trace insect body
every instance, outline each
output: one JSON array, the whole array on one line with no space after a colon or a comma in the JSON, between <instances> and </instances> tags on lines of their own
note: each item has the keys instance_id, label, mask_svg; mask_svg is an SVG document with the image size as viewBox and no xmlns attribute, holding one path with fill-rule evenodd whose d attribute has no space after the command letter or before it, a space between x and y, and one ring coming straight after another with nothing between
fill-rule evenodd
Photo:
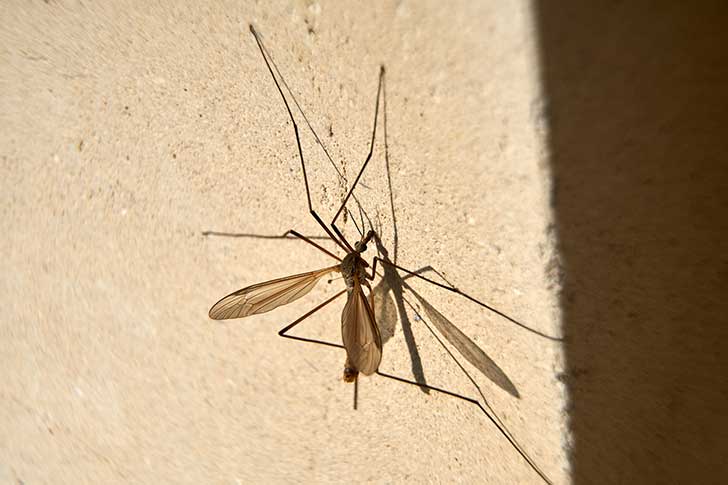
<instances>
[{"instance_id":1,"label":"insect body","mask_svg":"<svg viewBox=\"0 0 728 485\"><path fill-rule=\"evenodd\" d=\"M371 291L368 280L373 279L374 275L367 275L366 268L370 266L360 255L367 250L367 242L376 234L370 230L344 258L340 264L319 270L277 279L244 288L222 298L209 311L210 318L217 320L224 320L243 317L266 312L296 300L307 294L322 277L333 272L340 272L346 284L347 300L341 316L343 346L346 350L347 356L344 371L344 381L353 383L360 372L368 376L377 371L382 358L382 343L371 303L364 294L363 285Z\"/></svg>"},{"instance_id":2,"label":"insect body","mask_svg":"<svg viewBox=\"0 0 728 485\"><path fill-rule=\"evenodd\" d=\"M366 244L375 233L371 231L361 241L356 244L354 252L348 253L341 264L341 271L347 286L348 299L342 314L342 340L347 352L347 358L344 371L344 381L349 382L355 381L359 372L369 376L378 369L382 354L382 342L373 312L373 306L366 298L361 287L366 285L371 295L371 288L367 280L373 279L374 273L370 278L365 268L369 266L360 254L366 250Z\"/></svg>"}]
</instances>

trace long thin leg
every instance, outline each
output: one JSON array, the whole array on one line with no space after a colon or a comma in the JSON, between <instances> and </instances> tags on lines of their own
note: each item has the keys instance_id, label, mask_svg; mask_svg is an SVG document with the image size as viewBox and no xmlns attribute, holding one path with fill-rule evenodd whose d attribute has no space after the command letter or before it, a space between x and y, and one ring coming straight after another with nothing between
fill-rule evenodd
<instances>
[{"instance_id":1,"label":"long thin leg","mask_svg":"<svg viewBox=\"0 0 728 485\"><path fill-rule=\"evenodd\" d=\"M311 132L316 142L321 148L340 179L346 183L349 182L333 160L327 148L316 132L302 108L296 97L281 72L267 48L261 43L266 57L270 60L271 64L282 84L285 88L290 98Z\"/></svg>"},{"instance_id":2,"label":"long thin leg","mask_svg":"<svg viewBox=\"0 0 728 485\"><path fill-rule=\"evenodd\" d=\"M342 259L313 241L305 236L302 235L295 230L291 229L282 235L282 237L287 237L289 234L298 238L302 240L315 247L326 254L339 261L342 261Z\"/></svg>"},{"instance_id":3,"label":"long thin leg","mask_svg":"<svg viewBox=\"0 0 728 485\"><path fill-rule=\"evenodd\" d=\"M348 185L348 180L333 160L327 148L313 127L293 92L283 76L273 58L265 46L264 44L263 46L266 56L270 59L271 63L287 92L315 139L317 143L321 148L340 179L346 185ZM356 196L352 193L352 197L357 204L357 205L361 210L361 205Z\"/></svg>"},{"instance_id":4,"label":"long thin leg","mask_svg":"<svg viewBox=\"0 0 728 485\"><path fill-rule=\"evenodd\" d=\"M294 239L294 237L288 237L286 234L282 235L271 235L248 233L234 233L218 231L202 231L200 235L207 236L216 236L236 238L272 239ZM322 240L329 241L332 239L328 236L305 236L311 240Z\"/></svg>"},{"instance_id":5,"label":"long thin leg","mask_svg":"<svg viewBox=\"0 0 728 485\"><path fill-rule=\"evenodd\" d=\"M360 237L364 237L364 224L362 224L362 228L360 228L356 221L356 220L353 216L353 215L349 209L347 209L347 212L352 221L360 236ZM359 206L359 210L362 211L361 206Z\"/></svg>"},{"instance_id":6,"label":"long thin leg","mask_svg":"<svg viewBox=\"0 0 728 485\"><path fill-rule=\"evenodd\" d=\"M426 271L430 271L434 273L448 285L452 287L454 286L446 277L432 266L428 265L412 272L420 275ZM401 279L406 280L414 276L409 274Z\"/></svg>"},{"instance_id":7,"label":"long thin leg","mask_svg":"<svg viewBox=\"0 0 728 485\"><path fill-rule=\"evenodd\" d=\"M432 336L451 358L474 387L482 399L485 406L490 413L501 425L504 430L512 437L514 442L518 443L506 426L492 407L491 407L480 386L447 345L442 340L424 318L420 317L420 321L427 329ZM402 299L417 316L419 312L409 300L403 296ZM518 445L521 450L524 449L519 445ZM457 348L452 341L450 342Z\"/></svg>"},{"instance_id":8,"label":"long thin leg","mask_svg":"<svg viewBox=\"0 0 728 485\"><path fill-rule=\"evenodd\" d=\"M426 277L420 275L413 271L404 268L391 262L374 256L373 270L376 270L376 266L377 262L393 267L410 275L428 282L434 285L457 294L481 306L526 330L547 339L555 341L563 341L563 339L558 337L554 337L534 329L518 321L504 313L487 304L482 302L475 298L463 292L456 287L443 284Z\"/></svg>"},{"instance_id":9,"label":"long thin leg","mask_svg":"<svg viewBox=\"0 0 728 485\"><path fill-rule=\"evenodd\" d=\"M344 348L343 345L333 343L319 340L295 336L285 334L290 330L307 318L348 291L346 289L341 291L332 297L317 306L290 324L279 331L278 336L304 342L314 343L327 346L339 348Z\"/></svg>"},{"instance_id":10,"label":"long thin leg","mask_svg":"<svg viewBox=\"0 0 728 485\"><path fill-rule=\"evenodd\" d=\"M354 390L353 405L353 409L356 410L357 409L358 399L358 376L356 376L354 382Z\"/></svg>"},{"instance_id":11,"label":"long thin leg","mask_svg":"<svg viewBox=\"0 0 728 485\"><path fill-rule=\"evenodd\" d=\"M342 240L337 239L328 227L324 223L312 207L310 192L302 149L300 139L298 127L293 116L287 100L273 71L264 50L264 48L256 30L251 23L250 30L254 37L267 67L282 98L291 121L293 125L296 139L299 156L301 163L309 210L310 213L319 224L331 238L335 242L343 249L348 252L354 251L352 247L344 240L342 235Z\"/></svg>"},{"instance_id":12,"label":"long thin leg","mask_svg":"<svg viewBox=\"0 0 728 485\"><path fill-rule=\"evenodd\" d=\"M388 138L387 98L386 81L383 86L383 132L384 144L385 168L387 179L391 214L392 218L393 240L392 238L393 252L392 260L396 263L398 255L398 242L399 240L397 226L397 218L394 203L390 165Z\"/></svg>"},{"instance_id":13,"label":"long thin leg","mask_svg":"<svg viewBox=\"0 0 728 485\"><path fill-rule=\"evenodd\" d=\"M356 178L343 201L341 206L335 215L331 223L332 228L336 234L343 238L343 236L335 224L336 220L344 209L348 200L352 194L363 173L372 157L377 128L380 99L382 88L384 82L385 70L384 66L380 66L380 71L376 101L374 121L369 152Z\"/></svg>"},{"instance_id":14,"label":"long thin leg","mask_svg":"<svg viewBox=\"0 0 728 485\"><path fill-rule=\"evenodd\" d=\"M203 231L201 235L208 236L239 237L250 237L264 239L290 239L297 238L302 240L315 247L326 254L339 261L342 261L342 259L313 241L313 239L317 239L330 240L330 237L312 236L304 236L292 229L285 232L284 234L275 236L269 235L246 234L238 233L231 233L211 231ZM294 237L289 237L289 235Z\"/></svg>"},{"instance_id":15,"label":"long thin leg","mask_svg":"<svg viewBox=\"0 0 728 485\"><path fill-rule=\"evenodd\" d=\"M420 383L396 376L377 371L376 373L380 376L404 383L427 389L457 398L475 405L480 409L499 431L509 442L539 476L548 484L553 484L550 480L524 451L520 447L503 428L499 421L494 418L478 400L452 392L448 390Z\"/></svg>"},{"instance_id":16,"label":"long thin leg","mask_svg":"<svg viewBox=\"0 0 728 485\"><path fill-rule=\"evenodd\" d=\"M302 337L287 335L286 332L290 330L314 313L344 294L347 290L345 289L319 305L295 321L279 331L278 335L282 337L304 342L317 344L343 349L346 348L342 345L330 342ZM353 410L357 410L358 394L358 375L354 382Z\"/></svg>"}]
</instances>

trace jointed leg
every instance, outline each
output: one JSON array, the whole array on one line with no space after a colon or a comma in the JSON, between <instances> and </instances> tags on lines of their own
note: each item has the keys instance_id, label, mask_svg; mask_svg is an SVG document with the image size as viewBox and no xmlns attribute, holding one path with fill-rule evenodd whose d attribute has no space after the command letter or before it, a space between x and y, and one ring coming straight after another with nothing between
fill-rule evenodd
<instances>
[{"instance_id":1,"label":"jointed leg","mask_svg":"<svg viewBox=\"0 0 728 485\"><path fill-rule=\"evenodd\" d=\"M337 260L342 262L341 258L314 242L310 239L302 235L294 230L292 229L285 232L281 237L286 238L289 234L303 240L323 252Z\"/></svg>"},{"instance_id":2,"label":"jointed leg","mask_svg":"<svg viewBox=\"0 0 728 485\"><path fill-rule=\"evenodd\" d=\"M412 272L420 275L428 271L430 271L434 273L442 280L448 285L452 287L454 286L444 275L434 268L430 264ZM414 276L409 274L401 279L406 280Z\"/></svg>"},{"instance_id":3,"label":"jointed leg","mask_svg":"<svg viewBox=\"0 0 728 485\"><path fill-rule=\"evenodd\" d=\"M333 229L340 238L345 239L335 223L339 216L344 209L348 200L352 194L363 173L372 157L376 133L378 118L380 99L382 88L384 82L385 70L383 65L380 69L379 81L376 100L374 123L372 133L369 152L358 174L338 211L336 213L331 223Z\"/></svg>"},{"instance_id":4,"label":"jointed leg","mask_svg":"<svg viewBox=\"0 0 728 485\"><path fill-rule=\"evenodd\" d=\"M307 318L345 293L347 290L343 290L338 293L324 302L320 304L278 332L278 335L282 337L305 342L314 343L327 346L339 348L344 348L343 345L319 340L295 336L285 334L290 330Z\"/></svg>"},{"instance_id":5,"label":"jointed leg","mask_svg":"<svg viewBox=\"0 0 728 485\"><path fill-rule=\"evenodd\" d=\"M434 285L457 294L506 319L507 320L528 331L550 340L561 341L564 339L551 336L529 327L504 313L487 304L482 302L475 298L463 292L456 287L440 283L419 274L417 272L406 269L389 261L376 257L374 259L373 269L376 269L377 261L385 265L393 267L410 275L428 282Z\"/></svg>"},{"instance_id":6,"label":"jointed leg","mask_svg":"<svg viewBox=\"0 0 728 485\"><path fill-rule=\"evenodd\" d=\"M235 238L271 239L290 239L287 233L280 235L271 235L248 233L236 233L217 231L202 231L200 235L207 236L217 236ZM330 240L330 236L306 236L307 239L314 240Z\"/></svg>"},{"instance_id":7,"label":"jointed leg","mask_svg":"<svg viewBox=\"0 0 728 485\"><path fill-rule=\"evenodd\" d=\"M242 237L246 237L262 239L291 239L296 238L304 241L337 260L341 262L341 258L313 241L316 239L330 240L330 236L305 236L292 229L281 235L264 235L244 233L233 233L213 231L203 231L202 236L217 236L238 238Z\"/></svg>"},{"instance_id":8,"label":"jointed leg","mask_svg":"<svg viewBox=\"0 0 728 485\"><path fill-rule=\"evenodd\" d=\"M278 335L282 337L304 342L317 344L344 349L343 345L330 342L302 337L287 335L286 332L290 330L314 313L344 294L348 290L343 290L338 293L302 316L295 321L279 331ZM353 408L357 410L358 392L358 379L355 379L354 384L354 395Z\"/></svg>"},{"instance_id":9,"label":"jointed leg","mask_svg":"<svg viewBox=\"0 0 728 485\"><path fill-rule=\"evenodd\" d=\"M273 67L280 80L304 121L314 137L315 140L321 148L340 179L344 184L348 184L348 181L342 172L335 163L326 147L314 129L305 113L301 107L294 94L267 49L261 44L266 55L270 60ZM352 193L352 197L356 203L361 212L362 208L356 196ZM363 234L360 230L360 235L363 236ZM349 210L349 214L351 217L351 213Z\"/></svg>"},{"instance_id":10,"label":"jointed leg","mask_svg":"<svg viewBox=\"0 0 728 485\"><path fill-rule=\"evenodd\" d=\"M299 156L301 163L309 210L310 213L319 224L331 238L335 242L343 249L348 252L353 250L346 240L340 234L341 240L337 239L328 227L324 223L312 207L310 192L302 149L300 139L298 127L293 116L287 100L274 73L269 60L265 50L257 32L251 24L250 29L257 43L262 56L278 90L282 98L291 121L293 125L296 139Z\"/></svg>"},{"instance_id":11,"label":"jointed leg","mask_svg":"<svg viewBox=\"0 0 728 485\"><path fill-rule=\"evenodd\" d=\"M388 374L377 371L376 373L381 376L387 378L400 382L413 385L422 388L437 392L457 398L469 403L476 405L482 412L493 424L499 431L509 442L512 446L524 459L537 474L548 484L552 483L548 477L541 470L522 448L515 442L507 431L503 427L498 420L494 418L478 400L458 394L448 390L406 379L401 377Z\"/></svg>"},{"instance_id":12,"label":"jointed leg","mask_svg":"<svg viewBox=\"0 0 728 485\"><path fill-rule=\"evenodd\" d=\"M364 231L363 233L364 228L364 224L362 222L362 226L361 229L357 223L357 222L352 213L349 209L346 209L348 214L361 238L362 237L364 236ZM361 211L361 206L359 206L359 210Z\"/></svg>"}]
</instances>

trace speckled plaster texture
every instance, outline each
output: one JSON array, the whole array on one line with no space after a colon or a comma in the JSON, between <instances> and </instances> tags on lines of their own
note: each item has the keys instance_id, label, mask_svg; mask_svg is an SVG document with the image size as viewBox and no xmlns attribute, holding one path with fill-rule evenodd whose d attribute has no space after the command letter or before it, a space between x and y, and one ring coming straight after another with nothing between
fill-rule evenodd
<instances>
[{"instance_id":1,"label":"speckled plaster texture","mask_svg":"<svg viewBox=\"0 0 728 485\"><path fill-rule=\"evenodd\" d=\"M552 210L548 139L536 30L530 2L382 2L362 4L343 2L172 2L50 2L4 2L0 32L1 276L2 405L0 409L0 481L7 483L543 483L474 404L375 376L360 379L357 411L352 409L353 387L342 382L344 351L277 338L277 331L344 286L341 280L323 281L305 298L266 314L227 323L209 321L207 311L218 298L243 286L331 264L327 256L299 241L248 237L205 237L204 231L276 236L291 228L318 237L323 232L309 216L292 126L247 25L254 22L311 123L348 181L354 178L368 150L380 64L386 65L386 158L384 114L380 116L373 158L355 193L390 257L411 270L435 268L457 287L545 335L562 335L559 301L562 274ZM569 483L567 398L562 342L531 333L459 296L411 278L403 295L390 291L379 315L385 342L381 370L473 397L490 405L523 448L555 483ZM514 385L518 398L463 360L467 377L424 326L432 307L470 337ZM313 204L325 220L331 219L347 188L298 115ZM340 305L333 304L304 322L297 334L340 342ZM343 227L350 240L358 235L349 217Z\"/></svg>"}]
</instances>

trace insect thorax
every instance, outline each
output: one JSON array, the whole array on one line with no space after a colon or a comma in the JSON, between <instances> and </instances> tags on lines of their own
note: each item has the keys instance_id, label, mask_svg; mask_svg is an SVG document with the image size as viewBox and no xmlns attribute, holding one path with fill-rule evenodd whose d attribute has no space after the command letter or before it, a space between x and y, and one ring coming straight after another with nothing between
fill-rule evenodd
<instances>
[{"instance_id":1,"label":"insect thorax","mask_svg":"<svg viewBox=\"0 0 728 485\"><path fill-rule=\"evenodd\" d=\"M354 275L358 276L359 281L363 281L366 276L365 265L358 252L352 252L345 256L341 264L341 272L347 286L348 291L352 289L354 285Z\"/></svg>"}]
</instances>

